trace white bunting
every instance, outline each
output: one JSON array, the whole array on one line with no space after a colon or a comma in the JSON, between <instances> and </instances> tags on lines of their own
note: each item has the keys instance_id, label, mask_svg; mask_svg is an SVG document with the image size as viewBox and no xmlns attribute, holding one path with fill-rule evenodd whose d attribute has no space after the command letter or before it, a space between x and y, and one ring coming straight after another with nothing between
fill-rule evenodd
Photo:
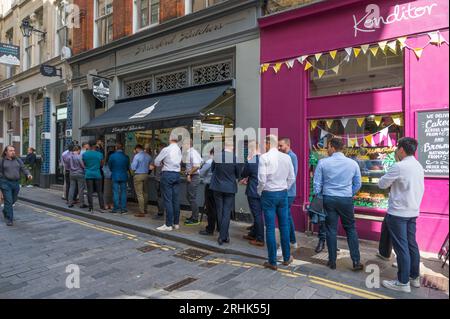
<instances>
[{"instance_id":1,"label":"white bunting","mask_svg":"<svg viewBox=\"0 0 450 319\"><path fill-rule=\"evenodd\" d=\"M387 137L389 132L389 128L387 128L389 127L385 128L379 132L381 133L378 135L380 136L379 141L379 143L382 143L384 139L384 137Z\"/></svg>"},{"instance_id":2,"label":"white bunting","mask_svg":"<svg viewBox=\"0 0 450 319\"><path fill-rule=\"evenodd\" d=\"M345 48L345 50L347 54L347 56L351 56L353 49L352 47L348 47L350 48Z\"/></svg>"},{"instance_id":3,"label":"white bunting","mask_svg":"<svg viewBox=\"0 0 450 319\"><path fill-rule=\"evenodd\" d=\"M328 133L328 132L322 129L321 128L321 132L320 137L321 139L325 137Z\"/></svg>"},{"instance_id":4,"label":"white bunting","mask_svg":"<svg viewBox=\"0 0 450 319\"><path fill-rule=\"evenodd\" d=\"M361 50L362 50L365 55L369 49L369 45L367 44L365 45L361 45Z\"/></svg>"},{"instance_id":5,"label":"white bunting","mask_svg":"<svg viewBox=\"0 0 450 319\"><path fill-rule=\"evenodd\" d=\"M291 69L294 67L295 60L293 58L292 60L286 61L286 64L290 70Z\"/></svg>"},{"instance_id":6,"label":"white bunting","mask_svg":"<svg viewBox=\"0 0 450 319\"><path fill-rule=\"evenodd\" d=\"M348 118L345 118L340 120L344 128L346 128L347 124L349 120Z\"/></svg>"},{"instance_id":7,"label":"white bunting","mask_svg":"<svg viewBox=\"0 0 450 319\"><path fill-rule=\"evenodd\" d=\"M389 49L390 49L392 53L397 54L397 41L392 41L387 44L387 45Z\"/></svg>"},{"instance_id":8,"label":"white bunting","mask_svg":"<svg viewBox=\"0 0 450 319\"><path fill-rule=\"evenodd\" d=\"M303 64L307 57L308 56L302 56L298 58L297 59L300 64Z\"/></svg>"}]
</instances>

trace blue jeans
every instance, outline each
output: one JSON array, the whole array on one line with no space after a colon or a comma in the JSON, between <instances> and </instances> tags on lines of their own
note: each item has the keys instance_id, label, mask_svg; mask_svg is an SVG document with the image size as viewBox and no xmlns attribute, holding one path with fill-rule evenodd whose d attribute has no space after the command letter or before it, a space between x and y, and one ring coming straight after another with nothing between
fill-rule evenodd
<instances>
[{"instance_id":1,"label":"blue jeans","mask_svg":"<svg viewBox=\"0 0 450 319\"><path fill-rule=\"evenodd\" d=\"M12 181L5 179L1 178L3 179L0 179L0 188L3 194L4 200L4 207L3 212L4 216L7 221L13 221L13 204L17 201L18 195L20 188L19 181Z\"/></svg>"},{"instance_id":2,"label":"blue jeans","mask_svg":"<svg viewBox=\"0 0 450 319\"><path fill-rule=\"evenodd\" d=\"M127 198L127 181L113 181L113 198L114 206L113 211L124 211L126 210Z\"/></svg>"},{"instance_id":3,"label":"blue jeans","mask_svg":"<svg viewBox=\"0 0 450 319\"><path fill-rule=\"evenodd\" d=\"M351 258L354 263L359 263L360 261L359 243L355 223L353 197L348 197L323 196L323 200L324 208L327 214L326 224L327 232L326 239L327 237L327 244L329 257L329 261L336 264L337 254L337 230L339 217L341 218L341 222L347 236L347 240L350 251Z\"/></svg>"},{"instance_id":4,"label":"blue jeans","mask_svg":"<svg viewBox=\"0 0 450 319\"><path fill-rule=\"evenodd\" d=\"M414 279L418 278L420 274L420 254L417 242L416 241L416 218L407 218L394 216L388 214L386 217L386 225L389 231L391 238L394 250L397 256L398 272L398 281L403 284L407 284L411 278Z\"/></svg>"},{"instance_id":5,"label":"blue jeans","mask_svg":"<svg viewBox=\"0 0 450 319\"><path fill-rule=\"evenodd\" d=\"M252 213L254 221L254 224L252 230L250 231L250 235L252 235L257 241L264 242L264 224L263 220L261 203L261 199L256 197L247 197L248 201L249 207Z\"/></svg>"},{"instance_id":6,"label":"blue jeans","mask_svg":"<svg viewBox=\"0 0 450 319\"><path fill-rule=\"evenodd\" d=\"M166 210L166 226L179 225L180 213L179 188L180 190L180 173L176 172L166 172L168 171L162 172L160 183L162 196L164 202L164 206Z\"/></svg>"},{"instance_id":7,"label":"blue jeans","mask_svg":"<svg viewBox=\"0 0 450 319\"><path fill-rule=\"evenodd\" d=\"M277 247L275 233L275 218L278 217L279 232L280 230L281 245L284 261L288 261L290 258L289 224L288 202L287 191L269 192L263 191L261 198L262 209L263 209L266 228L266 238L268 253L268 257L270 265L277 265L276 257Z\"/></svg>"},{"instance_id":8,"label":"blue jeans","mask_svg":"<svg viewBox=\"0 0 450 319\"><path fill-rule=\"evenodd\" d=\"M288 197L288 201L289 217L289 224L290 242L291 244L295 244L297 241L296 242L295 232L295 228L293 220L291 208L295 199L295 197Z\"/></svg>"},{"instance_id":9,"label":"blue jeans","mask_svg":"<svg viewBox=\"0 0 450 319\"><path fill-rule=\"evenodd\" d=\"M219 238L224 241L229 241L229 229L231 214L234 207L235 193L225 193L217 191L214 191L214 198L217 215L218 225L219 223Z\"/></svg>"}]
</instances>

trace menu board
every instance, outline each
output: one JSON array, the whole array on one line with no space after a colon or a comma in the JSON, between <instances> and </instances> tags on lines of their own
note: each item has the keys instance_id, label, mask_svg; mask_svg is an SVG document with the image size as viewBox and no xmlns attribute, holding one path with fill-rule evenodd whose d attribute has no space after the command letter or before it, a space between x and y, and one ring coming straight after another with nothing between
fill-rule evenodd
<instances>
[{"instance_id":1,"label":"menu board","mask_svg":"<svg viewBox=\"0 0 450 319\"><path fill-rule=\"evenodd\" d=\"M425 169L425 176L432 177L449 177L449 114L448 110L441 110L443 111L421 112L418 113L418 141L419 145L418 156L419 161Z\"/></svg>"}]
</instances>

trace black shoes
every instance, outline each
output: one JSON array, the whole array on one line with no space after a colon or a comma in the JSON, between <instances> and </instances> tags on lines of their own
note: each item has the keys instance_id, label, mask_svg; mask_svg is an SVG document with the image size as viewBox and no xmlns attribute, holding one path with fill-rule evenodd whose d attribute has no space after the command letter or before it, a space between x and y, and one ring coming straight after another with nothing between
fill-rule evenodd
<instances>
[{"instance_id":1,"label":"black shoes","mask_svg":"<svg viewBox=\"0 0 450 319\"><path fill-rule=\"evenodd\" d=\"M315 247L315 252L318 253L322 252L324 250L325 246L325 241L321 240L319 240L319 241L316 248Z\"/></svg>"},{"instance_id":2,"label":"black shoes","mask_svg":"<svg viewBox=\"0 0 450 319\"><path fill-rule=\"evenodd\" d=\"M209 236L213 236L213 233L211 232L209 232L205 230L200 230L199 233L200 235Z\"/></svg>"},{"instance_id":3,"label":"black shoes","mask_svg":"<svg viewBox=\"0 0 450 319\"><path fill-rule=\"evenodd\" d=\"M351 270L356 271L363 271L364 269L363 263L362 265L360 262L354 262L353 265L353 269Z\"/></svg>"},{"instance_id":4,"label":"black shoes","mask_svg":"<svg viewBox=\"0 0 450 319\"><path fill-rule=\"evenodd\" d=\"M13 221L9 220L7 220L6 223L7 226L13 226Z\"/></svg>"},{"instance_id":5,"label":"black shoes","mask_svg":"<svg viewBox=\"0 0 450 319\"><path fill-rule=\"evenodd\" d=\"M88 208L90 206L84 204L79 207L83 209L85 208Z\"/></svg>"},{"instance_id":6,"label":"black shoes","mask_svg":"<svg viewBox=\"0 0 450 319\"><path fill-rule=\"evenodd\" d=\"M334 262L328 261L327 266L328 267L333 270L337 269L336 268L336 263Z\"/></svg>"},{"instance_id":7,"label":"black shoes","mask_svg":"<svg viewBox=\"0 0 450 319\"><path fill-rule=\"evenodd\" d=\"M218 243L221 247L222 246L224 242L219 238L218 239Z\"/></svg>"},{"instance_id":8,"label":"black shoes","mask_svg":"<svg viewBox=\"0 0 450 319\"><path fill-rule=\"evenodd\" d=\"M75 205L71 204L67 206L70 208L73 208L74 206Z\"/></svg>"}]
</instances>

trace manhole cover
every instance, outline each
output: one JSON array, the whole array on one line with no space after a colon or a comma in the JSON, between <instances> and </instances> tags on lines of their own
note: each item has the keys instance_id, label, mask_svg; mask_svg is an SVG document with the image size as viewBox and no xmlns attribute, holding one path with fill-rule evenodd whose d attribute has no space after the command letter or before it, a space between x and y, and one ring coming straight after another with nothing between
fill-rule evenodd
<instances>
[{"instance_id":1,"label":"manhole cover","mask_svg":"<svg viewBox=\"0 0 450 319\"><path fill-rule=\"evenodd\" d=\"M431 275L425 275L422 279L422 286L434 289L441 291L448 291L449 287L449 282L448 278Z\"/></svg>"},{"instance_id":2,"label":"manhole cover","mask_svg":"<svg viewBox=\"0 0 450 319\"><path fill-rule=\"evenodd\" d=\"M156 247L148 245L146 246L142 246L144 247L137 248L137 250L143 253L147 253L156 249Z\"/></svg>"},{"instance_id":3,"label":"manhole cover","mask_svg":"<svg viewBox=\"0 0 450 319\"><path fill-rule=\"evenodd\" d=\"M324 252L317 254L314 249L304 247L300 247L300 248L294 251L293 254L294 258L299 260L317 264L321 264L326 265L328 261L328 253Z\"/></svg>"},{"instance_id":4,"label":"manhole cover","mask_svg":"<svg viewBox=\"0 0 450 319\"><path fill-rule=\"evenodd\" d=\"M197 280L196 278L188 277L165 288L163 289L169 292L179 289L182 287L186 286L196 281Z\"/></svg>"},{"instance_id":5,"label":"manhole cover","mask_svg":"<svg viewBox=\"0 0 450 319\"><path fill-rule=\"evenodd\" d=\"M197 261L209 255L209 253L200 250L194 249L186 249L174 255L176 257L181 258L188 261L192 262Z\"/></svg>"}]
</instances>

